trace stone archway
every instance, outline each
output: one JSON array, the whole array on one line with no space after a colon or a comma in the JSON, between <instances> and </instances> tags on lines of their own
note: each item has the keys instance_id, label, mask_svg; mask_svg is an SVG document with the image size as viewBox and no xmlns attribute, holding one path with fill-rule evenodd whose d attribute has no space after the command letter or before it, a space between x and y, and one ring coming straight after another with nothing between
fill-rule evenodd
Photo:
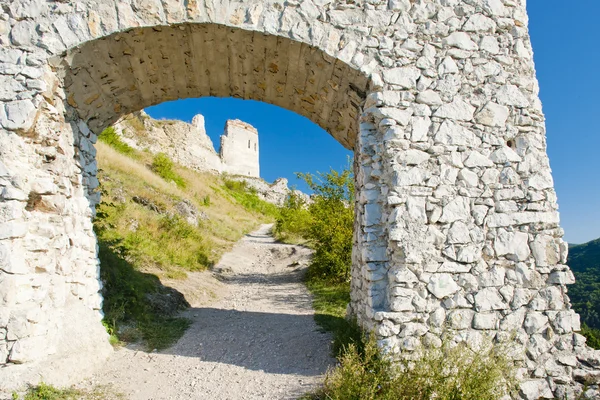
<instances>
[{"instance_id":1,"label":"stone archway","mask_svg":"<svg viewBox=\"0 0 600 400\"><path fill-rule=\"evenodd\" d=\"M376 330L381 344L393 351L412 351L421 344L435 343L443 329L456 330L456 339L474 343L486 334L500 341L513 338L515 362L524 370L523 398L562 396L573 390L573 380L591 376L599 356L587 350L579 334L579 318L570 308L565 285L574 280L565 263L567 251L558 222L556 199L545 149L544 124L538 96L524 1L483 0L466 3L453 0L344 2L340 1L269 2L225 0L134 0L43 3L21 0L2 6L8 18L2 21L1 78L0 184L2 188L0 246L0 375L17 376L12 383L30 379L35 368L64 368L69 357L79 358L78 369L108 352L99 318L100 300L95 242L90 219L98 199L94 143L97 132L123 114L167 100L203 95L232 96L268 101L309 117L355 153L357 197L351 309L365 328Z\"/></svg>"}]
</instances>

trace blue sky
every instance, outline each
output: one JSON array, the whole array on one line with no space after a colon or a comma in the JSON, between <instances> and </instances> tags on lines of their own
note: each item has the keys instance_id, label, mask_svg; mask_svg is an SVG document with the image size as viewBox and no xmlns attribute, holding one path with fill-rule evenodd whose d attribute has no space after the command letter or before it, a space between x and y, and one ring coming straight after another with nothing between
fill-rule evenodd
<instances>
[{"instance_id":1,"label":"blue sky","mask_svg":"<svg viewBox=\"0 0 600 400\"><path fill-rule=\"evenodd\" d=\"M581 0L569 2L562 0L528 0L528 7L535 62L541 89L540 94L547 120L547 135L548 151L558 196L561 224L565 231L565 240L574 243L581 243L600 237L600 158L597 154L600 149L600 128L592 116L600 114L600 36L597 19L600 14L600 0ZM281 176L288 178L291 184L305 190L303 183L295 178L294 172L327 171L330 167L341 169L347 165L347 158L351 153L338 144L331 136L307 119L284 109L264 103L234 99L201 98L165 103L145 110L154 118L175 118L189 122L196 113L205 115L207 132L217 146L226 120L237 118L252 124L259 130L261 176L269 182Z\"/></svg>"}]
</instances>

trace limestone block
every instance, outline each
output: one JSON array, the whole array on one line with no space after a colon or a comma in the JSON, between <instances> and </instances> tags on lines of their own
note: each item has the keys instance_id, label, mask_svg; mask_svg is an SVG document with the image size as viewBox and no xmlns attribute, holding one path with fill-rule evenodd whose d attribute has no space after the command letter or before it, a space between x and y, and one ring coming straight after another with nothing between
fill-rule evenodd
<instances>
[{"instance_id":1,"label":"limestone block","mask_svg":"<svg viewBox=\"0 0 600 400\"><path fill-rule=\"evenodd\" d=\"M475 296L475 307L478 312L482 312L496 310L504 310L509 308L500 295L497 289L493 287L486 287L480 290Z\"/></svg>"},{"instance_id":2,"label":"limestone block","mask_svg":"<svg viewBox=\"0 0 600 400\"><path fill-rule=\"evenodd\" d=\"M549 386L547 381L542 379L535 380L528 380L521 383L519 393L523 399L528 400L553 399L554 397L553 393Z\"/></svg>"},{"instance_id":3,"label":"limestone block","mask_svg":"<svg viewBox=\"0 0 600 400\"><path fill-rule=\"evenodd\" d=\"M396 172L394 177L395 185L399 187L423 184L432 174L426 169L416 167L405 170L401 170Z\"/></svg>"},{"instance_id":4,"label":"limestone block","mask_svg":"<svg viewBox=\"0 0 600 400\"><path fill-rule=\"evenodd\" d=\"M478 282L480 287L500 287L504 285L506 272L505 268L498 267L494 267L488 271L484 272L477 277Z\"/></svg>"},{"instance_id":5,"label":"limestone block","mask_svg":"<svg viewBox=\"0 0 600 400\"><path fill-rule=\"evenodd\" d=\"M432 90L424 90L426 91L421 92L417 95L416 102L418 103L425 104L431 106L441 106L443 103L441 98L439 94L436 92Z\"/></svg>"},{"instance_id":6,"label":"limestone block","mask_svg":"<svg viewBox=\"0 0 600 400\"><path fill-rule=\"evenodd\" d=\"M575 278L571 270L566 270L564 271L555 271L551 273L548 279L548 283L552 284L563 285L570 285L575 283Z\"/></svg>"},{"instance_id":7,"label":"limestone block","mask_svg":"<svg viewBox=\"0 0 600 400\"><path fill-rule=\"evenodd\" d=\"M560 288L556 286L550 286L540 290L536 296L532 300L530 304L530 308L540 311L551 310L559 310L564 308L564 301L562 292Z\"/></svg>"},{"instance_id":8,"label":"limestone block","mask_svg":"<svg viewBox=\"0 0 600 400\"><path fill-rule=\"evenodd\" d=\"M486 12L492 16L497 17L502 17L508 15L508 11L504 4L502 0L483 0L483 7Z\"/></svg>"},{"instance_id":9,"label":"limestone block","mask_svg":"<svg viewBox=\"0 0 600 400\"><path fill-rule=\"evenodd\" d=\"M528 305L532 298L533 294L531 290L523 288L517 288L514 290L513 297L511 303L511 309L517 309L523 306Z\"/></svg>"},{"instance_id":10,"label":"limestone block","mask_svg":"<svg viewBox=\"0 0 600 400\"><path fill-rule=\"evenodd\" d=\"M517 86L508 84L501 87L496 93L496 99L499 104L520 107L526 107L530 105L529 101L525 95L521 91Z\"/></svg>"},{"instance_id":11,"label":"limestone block","mask_svg":"<svg viewBox=\"0 0 600 400\"><path fill-rule=\"evenodd\" d=\"M500 127L504 127L509 116L509 108L492 102L488 102L481 111L477 114L475 118L476 122L487 126Z\"/></svg>"},{"instance_id":12,"label":"limestone block","mask_svg":"<svg viewBox=\"0 0 600 400\"><path fill-rule=\"evenodd\" d=\"M521 157L509 147L503 147L493 152L490 156L490 159L495 163L500 164L504 164L512 162L521 162Z\"/></svg>"},{"instance_id":13,"label":"limestone block","mask_svg":"<svg viewBox=\"0 0 600 400\"><path fill-rule=\"evenodd\" d=\"M28 47L34 45L36 41L38 34L36 31L36 22L33 20L23 20L16 23L11 30L10 35L11 40L14 45L19 46Z\"/></svg>"},{"instance_id":14,"label":"limestone block","mask_svg":"<svg viewBox=\"0 0 600 400\"><path fill-rule=\"evenodd\" d=\"M477 151L469 151L467 157L464 162L465 166L470 168L479 167L490 167L494 165L490 158L482 154ZM494 170L486 170L486 174L489 171L496 171ZM482 176L482 181L484 178Z\"/></svg>"},{"instance_id":15,"label":"limestone block","mask_svg":"<svg viewBox=\"0 0 600 400\"><path fill-rule=\"evenodd\" d=\"M475 313L473 310L465 309L459 309L457 310L453 310L448 313L448 323L452 329L467 329L471 328L473 320Z\"/></svg>"},{"instance_id":16,"label":"limestone block","mask_svg":"<svg viewBox=\"0 0 600 400\"><path fill-rule=\"evenodd\" d=\"M449 57L445 57L441 64L440 64L438 68L438 72L440 76L443 76L447 74L456 74L460 72L458 65L456 63L452 57L448 56Z\"/></svg>"},{"instance_id":17,"label":"limestone block","mask_svg":"<svg viewBox=\"0 0 600 400\"><path fill-rule=\"evenodd\" d=\"M475 313L473 320L473 328L481 330L490 330L497 329L498 321L498 315L493 312L488 312L484 313Z\"/></svg>"},{"instance_id":18,"label":"limestone block","mask_svg":"<svg viewBox=\"0 0 600 400\"><path fill-rule=\"evenodd\" d=\"M412 117L412 127L411 138L413 142L420 142L426 140L431 126L431 119L427 116L422 117Z\"/></svg>"},{"instance_id":19,"label":"limestone block","mask_svg":"<svg viewBox=\"0 0 600 400\"><path fill-rule=\"evenodd\" d=\"M471 40L470 36L465 32L454 32L447 37L443 40L444 44L449 46L454 47L465 50L478 50L477 44Z\"/></svg>"},{"instance_id":20,"label":"limestone block","mask_svg":"<svg viewBox=\"0 0 600 400\"><path fill-rule=\"evenodd\" d=\"M580 319L579 315L572 310L565 311L559 311L551 322L552 326L558 334L567 334L575 331L575 332L580 330Z\"/></svg>"},{"instance_id":21,"label":"limestone block","mask_svg":"<svg viewBox=\"0 0 600 400\"><path fill-rule=\"evenodd\" d=\"M490 53L491 54L498 54L500 51L500 47L497 39L493 36L484 36L479 44L479 47L481 51L486 51Z\"/></svg>"},{"instance_id":22,"label":"limestone block","mask_svg":"<svg viewBox=\"0 0 600 400\"><path fill-rule=\"evenodd\" d=\"M390 84L395 85L403 89L415 89L417 80L421 75L420 71L414 67L402 67L398 68L387 69L383 73L383 78L385 82Z\"/></svg>"},{"instance_id":23,"label":"limestone block","mask_svg":"<svg viewBox=\"0 0 600 400\"><path fill-rule=\"evenodd\" d=\"M459 291L460 287L454 280L451 274L445 273L438 274L432 274L427 287L430 292L439 299L442 299L455 293Z\"/></svg>"},{"instance_id":24,"label":"limestone block","mask_svg":"<svg viewBox=\"0 0 600 400\"><path fill-rule=\"evenodd\" d=\"M446 145L455 145L460 146L475 147L478 142L478 140L473 132L463 126L449 120L445 120L440 127L435 135L434 139L438 143Z\"/></svg>"},{"instance_id":25,"label":"limestone block","mask_svg":"<svg viewBox=\"0 0 600 400\"><path fill-rule=\"evenodd\" d=\"M470 203L468 198L459 196L450 201L447 205L443 207L443 211L439 221L443 223L453 222L461 220L462 221L468 221L470 216Z\"/></svg>"},{"instance_id":26,"label":"limestone block","mask_svg":"<svg viewBox=\"0 0 600 400\"><path fill-rule=\"evenodd\" d=\"M541 332L548 324L548 317L540 312L532 312L534 311L526 313L525 319L523 323L523 327L528 334L532 334Z\"/></svg>"},{"instance_id":27,"label":"limestone block","mask_svg":"<svg viewBox=\"0 0 600 400\"><path fill-rule=\"evenodd\" d=\"M460 171L458 177L459 179L463 181L470 187L478 187L479 179L478 175L475 173L465 168L461 170Z\"/></svg>"},{"instance_id":28,"label":"limestone block","mask_svg":"<svg viewBox=\"0 0 600 400\"><path fill-rule=\"evenodd\" d=\"M460 96L456 96L451 103L443 104L434 114L434 116L444 118L461 121L471 121L475 112L475 108L462 99Z\"/></svg>"},{"instance_id":29,"label":"limestone block","mask_svg":"<svg viewBox=\"0 0 600 400\"><path fill-rule=\"evenodd\" d=\"M494 244L494 248L498 256L505 256L510 259L516 261L523 261L527 260L530 254L530 251L528 243L528 234L521 232L509 232L503 229L499 229Z\"/></svg>"},{"instance_id":30,"label":"limestone block","mask_svg":"<svg viewBox=\"0 0 600 400\"><path fill-rule=\"evenodd\" d=\"M33 125L37 111L36 108L30 100L19 100L6 103L4 107L0 107L0 125L9 130L23 130L28 131Z\"/></svg>"},{"instance_id":31,"label":"limestone block","mask_svg":"<svg viewBox=\"0 0 600 400\"><path fill-rule=\"evenodd\" d=\"M458 222L454 222L448 232L447 241L454 244L459 243L469 243L471 240L469 232L469 228L465 222L461 221L456 221Z\"/></svg>"},{"instance_id":32,"label":"limestone block","mask_svg":"<svg viewBox=\"0 0 600 400\"><path fill-rule=\"evenodd\" d=\"M381 337L388 337L393 336L398 334L400 330L399 326L388 320L383 320L378 326L376 330L376 334Z\"/></svg>"}]
</instances>

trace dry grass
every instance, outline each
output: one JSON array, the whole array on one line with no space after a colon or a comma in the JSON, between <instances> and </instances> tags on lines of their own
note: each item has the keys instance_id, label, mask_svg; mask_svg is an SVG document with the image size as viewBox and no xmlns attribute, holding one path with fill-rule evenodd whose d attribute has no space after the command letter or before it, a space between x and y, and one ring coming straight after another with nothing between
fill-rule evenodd
<instances>
[{"instance_id":1,"label":"dry grass","mask_svg":"<svg viewBox=\"0 0 600 400\"><path fill-rule=\"evenodd\" d=\"M218 256L225 250L260 223L271 222L268 217L246 210L222 189L223 181L219 176L209 173L198 172L177 165L173 168L188 183L185 190L178 187L173 183L166 181L146 167L151 164L151 155L140 154L141 160L135 160L119 153L104 143L98 142L96 146L98 163L100 167L111 179L117 178L129 189L135 189L133 195L142 196L160 204L169 203L176 199L187 199L193 203L209 217L208 221L201 224L199 228L217 244ZM210 206L204 206L202 202L206 198L210 198ZM137 218L140 214L132 213L131 218Z\"/></svg>"},{"instance_id":2,"label":"dry grass","mask_svg":"<svg viewBox=\"0 0 600 400\"><path fill-rule=\"evenodd\" d=\"M183 191L179 190L176 185L166 181L152 171L142 162L123 155L104 143L99 141L95 146L97 150L97 159L100 169L107 171L113 171L119 173L125 173L130 174L134 177L141 180L146 184L158 190L165 192L169 192L180 197L184 197Z\"/></svg>"}]
</instances>

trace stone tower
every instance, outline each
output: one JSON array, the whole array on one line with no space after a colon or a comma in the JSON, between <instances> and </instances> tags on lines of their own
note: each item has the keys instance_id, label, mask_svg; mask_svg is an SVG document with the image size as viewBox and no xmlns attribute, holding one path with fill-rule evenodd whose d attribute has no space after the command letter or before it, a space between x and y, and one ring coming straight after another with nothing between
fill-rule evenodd
<instances>
[{"instance_id":1,"label":"stone tower","mask_svg":"<svg viewBox=\"0 0 600 400\"><path fill-rule=\"evenodd\" d=\"M259 177L259 162L258 131L254 127L247 123L236 119L227 121L224 129L224 133L221 137L221 141L220 156L223 163L223 171L231 174L248 176L253 177Z\"/></svg>"}]
</instances>

